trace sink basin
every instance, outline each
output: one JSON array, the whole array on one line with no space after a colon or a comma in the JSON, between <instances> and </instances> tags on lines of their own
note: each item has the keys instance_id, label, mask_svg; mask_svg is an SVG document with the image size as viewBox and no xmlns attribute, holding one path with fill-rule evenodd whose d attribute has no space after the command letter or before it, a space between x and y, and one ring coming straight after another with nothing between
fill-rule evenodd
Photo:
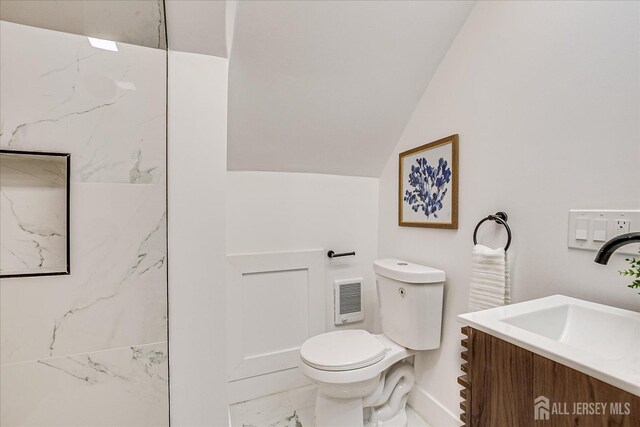
<instances>
[{"instance_id":1,"label":"sink basin","mask_svg":"<svg viewBox=\"0 0 640 427\"><path fill-rule=\"evenodd\" d=\"M502 307L465 314L458 316L459 320L463 323L589 375L634 394L640 396L640 313L616 308L559 295L548 297Z\"/></svg>"},{"instance_id":2,"label":"sink basin","mask_svg":"<svg viewBox=\"0 0 640 427\"><path fill-rule=\"evenodd\" d=\"M537 310L529 313L507 317L500 321L542 336L610 360L619 360L640 353L640 318L625 316L576 304L564 304L555 307Z\"/></svg>"}]
</instances>

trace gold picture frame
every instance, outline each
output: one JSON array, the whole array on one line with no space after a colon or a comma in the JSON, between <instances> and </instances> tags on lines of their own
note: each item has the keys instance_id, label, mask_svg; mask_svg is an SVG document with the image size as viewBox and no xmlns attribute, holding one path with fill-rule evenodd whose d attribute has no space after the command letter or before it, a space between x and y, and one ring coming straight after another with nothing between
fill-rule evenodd
<instances>
[{"instance_id":1,"label":"gold picture frame","mask_svg":"<svg viewBox=\"0 0 640 427\"><path fill-rule=\"evenodd\" d=\"M399 154L399 169L398 226L452 229L458 229L458 133L412 149Z\"/></svg>"}]
</instances>

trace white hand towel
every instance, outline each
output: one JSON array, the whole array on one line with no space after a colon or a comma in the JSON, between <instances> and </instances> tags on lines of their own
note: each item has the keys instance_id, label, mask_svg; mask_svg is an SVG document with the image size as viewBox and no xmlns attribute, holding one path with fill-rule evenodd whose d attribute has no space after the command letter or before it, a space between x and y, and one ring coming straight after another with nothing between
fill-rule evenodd
<instances>
[{"instance_id":1,"label":"white hand towel","mask_svg":"<svg viewBox=\"0 0 640 427\"><path fill-rule=\"evenodd\" d=\"M510 303L510 290L509 269L507 257L504 248L494 249L478 244L474 246L472 253L472 260L471 283L469 295L469 310L474 311L505 305Z\"/></svg>"}]
</instances>

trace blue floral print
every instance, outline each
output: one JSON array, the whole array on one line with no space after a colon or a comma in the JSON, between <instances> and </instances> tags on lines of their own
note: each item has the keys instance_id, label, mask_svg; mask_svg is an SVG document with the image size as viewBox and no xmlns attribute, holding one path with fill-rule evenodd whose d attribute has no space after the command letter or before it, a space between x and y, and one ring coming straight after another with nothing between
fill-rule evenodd
<instances>
[{"instance_id":1,"label":"blue floral print","mask_svg":"<svg viewBox=\"0 0 640 427\"><path fill-rule=\"evenodd\" d=\"M422 211L428 219L431 216L438 218L437 212L443 208L443 201L447 193L446 185L451 181L451 169L444 158L440 158L436 167L430 165L425 157L416 159L417 166L412 165L408 178L408 182L412 189L405 191L404 201L409 204L414 212Z\"/></svg>"}]
</instances>

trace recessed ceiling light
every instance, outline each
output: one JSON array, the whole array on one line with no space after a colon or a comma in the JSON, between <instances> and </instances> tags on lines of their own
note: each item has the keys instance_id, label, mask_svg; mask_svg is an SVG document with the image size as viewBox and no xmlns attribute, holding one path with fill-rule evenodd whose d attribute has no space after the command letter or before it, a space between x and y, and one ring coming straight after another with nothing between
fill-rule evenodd
<instances>
[{"instance_id":1,"label":"recessed ceiling light","mask_svg":"<svg viewBox=\"0 0 640 427\"><path fill-rule=\"evenodd\" d=\"M115 81L115 84L120 88L124 90L136 90L136 87L134 83L133 82L123 81Z\"/></svg>"},{"instance_id":2,"label":"recessed ceiling light","mask_svg":"<svg viewBox=\"0 0 640 427\"><path fill-rule=\"evenodd\" d=\"M117 52L118 50L117 46L115 41L113 41L101 39L96 38L88 37L88 39L91 45L96 48L112 51Z\"/></svg>"}]
</instances>

